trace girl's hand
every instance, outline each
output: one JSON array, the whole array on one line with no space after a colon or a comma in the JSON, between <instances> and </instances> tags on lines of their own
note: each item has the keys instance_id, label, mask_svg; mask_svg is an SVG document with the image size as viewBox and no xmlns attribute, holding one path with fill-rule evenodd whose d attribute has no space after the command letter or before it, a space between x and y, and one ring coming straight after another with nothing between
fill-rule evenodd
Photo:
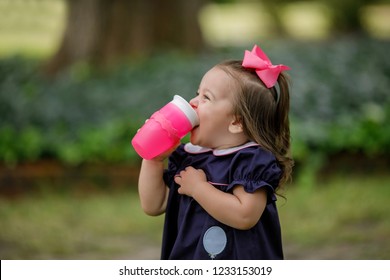
<instances>
[{"instance_id":1,"label":"girl's hand","mask_svg":"<svg viewBox=\"0 0 390 280\"><path fill-rule=\"evenodd\" d=\"M205 174L203 170L199 169L196 169L190 166L184 170L179 173L179 175L175 176L175 182L181 186L178 190L179 194L183 194L192 197L193 195L194 190L196 190L196 185L202 182L207 182L206 174Z\"/></svg>"}]
</instances>

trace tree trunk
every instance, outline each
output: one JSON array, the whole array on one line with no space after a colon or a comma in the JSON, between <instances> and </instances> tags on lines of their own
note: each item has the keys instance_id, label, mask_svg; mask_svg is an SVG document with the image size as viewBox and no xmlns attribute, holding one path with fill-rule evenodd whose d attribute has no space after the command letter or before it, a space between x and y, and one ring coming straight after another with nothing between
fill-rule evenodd
<instances>
[{"instance_id":1,"label":"tree trunk","mask_svg":"<svg viewBox=\"0 0 390 280\"><path fill-rule=\"evenodd\" d=\"M68 14L67 23L61 44L57 52L48 62L45 69L48 74L54 74L78 61L82 61L98 67L105 67L125 57L133 55L146 55L152 51L164 48L174 48L192 51L199 50L204 44L198 21L198 13L203 4L204 0L107 0L67 0Z\"/></svg>"}]
</instances>

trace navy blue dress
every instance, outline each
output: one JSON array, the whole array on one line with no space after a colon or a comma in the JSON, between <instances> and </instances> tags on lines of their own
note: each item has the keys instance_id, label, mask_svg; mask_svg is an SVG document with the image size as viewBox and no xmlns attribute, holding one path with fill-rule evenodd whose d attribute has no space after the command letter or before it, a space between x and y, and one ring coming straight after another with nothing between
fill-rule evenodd
<instances>
[{"instance_id":1,"label":"navy blue dress","mask_svg":"<svg viewBox=\"0 0 390 280\"><path fill-rule=\"evenodd\" d=\"M281 231L276 203L275 189L278 185L281 174L281 170L273 154L263 149L257 144L252 141L242 146L224 150L213 150L190 144L182 145L170 156L168 166L164 173L164 179L170 190L167 204L162 245L162 259L235 259L239 260L248 259L283 259ZM179 186L174 181L174 176L189 166L203 170L206 174L207 180L216 188L224 192L232 193L232 189L237 185L242 185L247 193L252 193L260 188L266 188L268 197L266 207L258 223L249 230L239 230L219 222L212 217L192 198L185 195L180 195L177 191Z\"/></svg>"}]
</instances>

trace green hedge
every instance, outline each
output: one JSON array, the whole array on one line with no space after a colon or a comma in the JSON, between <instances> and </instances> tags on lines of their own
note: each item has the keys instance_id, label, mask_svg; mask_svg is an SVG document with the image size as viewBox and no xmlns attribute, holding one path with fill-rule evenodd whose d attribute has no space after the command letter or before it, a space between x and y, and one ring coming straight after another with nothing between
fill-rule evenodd
<instances>
[{"instance_id":1,"label":"green hedge","mask_svg":"<svg viewBox=\"0 0 390 280\"><path fill-rule=\"evenodd\" d=\"M40 62L16 57L0 60L0 161L8 164L45 158L55 158L69 164L101 161L110 162L133 161L138 159L130 144L130 140L145 118L172 98L173 94L179 94L188 99L194 95L204 72L221 60L242 57L243 49L223 49L213 52L191 55L179 53L164 53L123 63L110 72L99 73L83 64L76 65L69 71L63 73L53 80L47 79L40 74ZM387 57L390 42L361 38L345 38L328 42L310 43L283 41L259 42L275 64L284 63L292 68L290 72L292 79L291 115L294 158L302 162L313 152L325 155L342 151L372 154L390 154L390 61Z\"/></svg>"}]
</instances>

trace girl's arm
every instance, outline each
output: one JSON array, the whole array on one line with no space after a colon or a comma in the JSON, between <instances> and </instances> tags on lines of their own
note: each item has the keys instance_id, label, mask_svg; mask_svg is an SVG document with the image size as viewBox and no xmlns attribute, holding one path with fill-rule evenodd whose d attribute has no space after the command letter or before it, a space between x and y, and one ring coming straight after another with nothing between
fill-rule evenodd
<instances>
[{"instance_id":1,"label":"girl's arm","mask_svg":"<svg viewBox=\"0 0 390 280\"><path fill-rule=\"evenodd\" d=\"M163 179L164 167L164 162L175 149L181 144L179 140L172 148L162 154L151 160L147 160L143 159L140 172L138 184L139 198L140 196L141 206L145 213L152 216L156 216L160 215L164 213L166 209L167 200L168 200L169 189L166 185Z\"/></svg>"},{"instance_id":2,"label":"girl's arm","mask_svg":"<svg viewBox=\"0 0 390 280\"><path fill-rule=\"evenodd\" d=\"M164 161L156 159L157 160L143 160L142 163L139 177L138 186L139 195L141 203L141 206L145 213L152 216L156 216L161 214L165 212L166 206L169 190L165 183L163 179L164 165Z\"/></svg>"},{"instance_id":3,"label":"girl's arm","mask_svg":"<svg viewBox=\"0 0 390 280\"><path fill-rule=\"evenodd\" d=\"M226 193L219 190L207 182L206 176L203 170L187 167L186 170L182 171L179 176L175 177L175 181L180 185L179 193L193 197L212 217L221 222L232 227L243 230L249 229L257 223L261 216L265 208L267 201L266 189L260 189L252 193L247 193L242 186L237 186L233 189L233 193Z\"/></svg>"}]
</instances>

